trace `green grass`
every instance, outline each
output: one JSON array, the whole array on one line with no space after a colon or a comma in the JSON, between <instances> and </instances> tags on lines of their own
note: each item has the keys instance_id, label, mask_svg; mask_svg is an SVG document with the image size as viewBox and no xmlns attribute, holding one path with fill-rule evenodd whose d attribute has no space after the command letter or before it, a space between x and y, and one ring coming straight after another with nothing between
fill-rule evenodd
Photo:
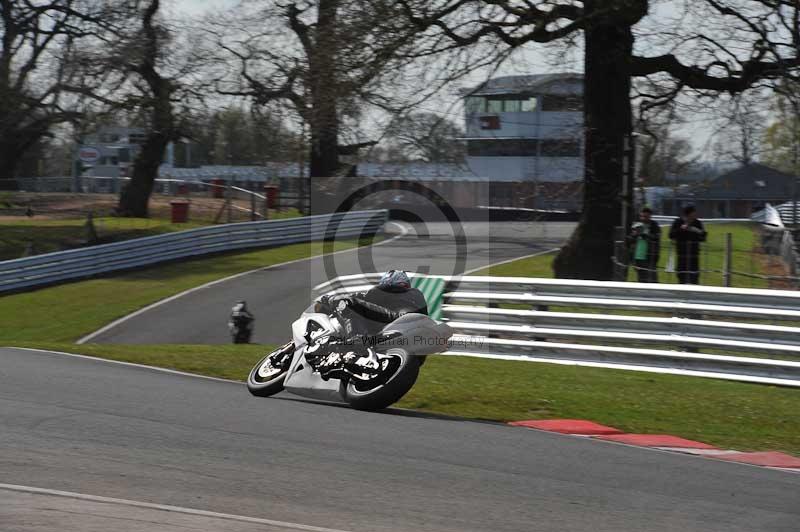
<instances>
[{"instance_id":1,"label":"green grass","mask_svg":"<svg viewBox=\"0 0 800 532\"><path fill-rule=\"evenodd\" d=\"M474 273L471 275L482 276L523 277L549 278L553 277L552 264L557 252L553 251L548 253L518 260L495 266L492 266Z\"/></svg>"},{"instance_id":2,"label":"green grass","mask_svg":"<svg viewBox=\"0 0 800 532\"><path fill-rule=\"evenodd\" d=\"M768 256L756 252L759 246L758 225L740 222L707 224L708 238L701 246L700 269L716 271L701 273L701 283L705 285L724 286L723 270L724 262L726 233L732 234L732 271L754 274L763 273L761 261ZM676 274L663 272L673 245L668 236L669 228L663 226L661 237L661 253L659 263L659 283L676 284L678 280ZM734 275L731 280L732 287L749 288L768 288L768 280ZM628 278L629 281L636 281L636 272L631 268Z\"/></svg>"},{"instance_id":3,"label":"green grass","mask_svg":"<svg viewBox=\"0 0 800 532\"><path fill-rule=\"evenodd\" d=\"M20 258L26 250L29 244L33 245L34 253L39 254L86 246L87 237L86 218L59 219L21 218L11 220L7 219L0 221L0 261ZM193 221L174 225L169 219L159 218L96 217L93 222L101 244L174 232L206 226L211 223L202 221ZM288 209L284 211L270 211L270 219L286 219L301 216L296 209Z\"/></svg>"},{"instance_id":4,"label":"green grass","mask_svg":"<svg viewBox=\"0 0 800 532\"><path fill-rule=\"evenodd\" d=\"M77 345L69 343L49 342L15 342L14 347L25 347L80 354L111 360L128 362L183 371L202 375L242 381L246 380L248 373L258 360L272 348L267 346L243 344L217 345L119 345L87 344Z\"/></svg>"},{"instance_id":5,"label":"green grass","mask_svg":"<svg viewBox=\"0 0 800 532\"><path fill-rule=\"evenodd\" d=\"M748 273L761 273L761 262L767 256L756 253L758 242L757 228L753 224L739 223L721 223L706 226L709 232L708 242L701 246L701 269L722 270L724 258L724 241L726 233L731 233L733 242L733 270ZM473 275L481 275L553 278L552 265L556 252L524 259L482 270ZM662 228L662 241L661 248L659 282L669 284L678 283L677 276L673 273L666 273L662 270L666 265L672 244L668 237L668 228ZM745 288L768 288L768 281L761 279L752 279L747 277L733 275L731 286ZM702 273L701 284L723 286L722 273ZM636 273L631 269L628 277L629 281L636 281Z\"/></svg>"},{"instance_id":6,"label":"green grass","mask_svg":"<svg viewBox=\"0 0 800 532\"><path fill-rule=\"evenodd\" d=\"M38 254L64 250L84 246L87 240L86 219L47 220L26 218L17 220L3 220L0 224L0 260L20 259L29 244L33 245L34 253ZM104 243L156 235L198 227L208 224L197 223L173 224L166 220L156 219L102 217L93 220L100 243Z\"/></svg>"},{"instance_id":7,"label":"green grass","mask_svg":"<svg viewBox=\"0 0 800 532\"><path fill-rule=\"evenodd\" d=\"M323 243L305 243L277 248L231 254L158 266L107 277L71 283L28 292L0 297L0 341L6 345L23 342L72 342L112 321L154 302L193 287L234 274L284 262L322 254ZM335 242L334 250L348 249L360 244L356 239Z\"/></svg>"}]
</instances>

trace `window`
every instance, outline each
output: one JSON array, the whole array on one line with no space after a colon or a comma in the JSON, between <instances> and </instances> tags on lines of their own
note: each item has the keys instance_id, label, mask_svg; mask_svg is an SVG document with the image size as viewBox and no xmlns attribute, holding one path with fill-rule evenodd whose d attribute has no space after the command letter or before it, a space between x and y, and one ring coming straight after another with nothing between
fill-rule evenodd
<instances>
[{"instance_id":1,"label":"window","mask_svg":"<svg viewBox=\"0 0 800 532\"><path fill-rule=\"evenodd\" d=\"M581 148L580 141L572 139L549 139L542 141L542 147L541 155L544 157L579 157L581 154Z\"/></svg>"},{"instance_id":2,"label":"window","mask_svg":"<svg viewBox=\"0 0 800 532\"><path fill-rule=\"evenodd\" d=\"M508 96L478 97L469 97L465 99L465 109L468 114L489 113L493 113L498 114L504 112L510 113L529 112L533 112L537 109L538 101L536 97L531 97L519 95L512 95Z\"/></svg>"},{"instance_id":3,"label":"window","mask_svg":"<svg viewBox=\"0 0 800 532\"><path fill-rule=\"evenodd\" d=\"M485 112L486 106L486 99L482 97L468 97L465 101L465 108L467 113L470 114L482 113Z\"/></svg>"},{"instance_id":4,"label":"window","mask_svg":"<svg viewBox=\"0 0 800 532\"><path fill-rule=\"evenodd\" d=\"M517 113L521 111L521 107L522 101L514 99L509 99L504 101L504 112L512 112Z\"/></svg>"},{"instance_id":5,"label":"window","mask_svg":"<svg viewBox=\"0 0 800 532\"><path fill-rule=\"evenodd\" d=\"M537 105L537 98L533 97L529 98L521 101L521 112L535 112Z\"/></svg>"},{"instance_id":6,"label":"window","mask_svg":"<svg viewBox=\"0 0 800 532\"><path fill-rule=\"evenodd\" d=\"M537 141L534 139L489 139L485 140L474 140L468 141L467 151L469 156L476 157L535 157L537 154Z\"/></svg>"},{"instance_id":7,"label":"window","mask_svg":"<svg viewBox=\"0 0 800 532\"><path fill-rule=\"evenodd\" d=\"M489 99L487 103L487 113L502 113L504 108L504 101L501 99Z\"/></svg>"},{"instance_id":8,"label":"window","mask_svg":"<svg viewBox=\"0 0 800 532\"><path fill-rule=\"evenodd\" d=\"M542 111L559 111L563 112L578 111L582 110L583 104L582 96L576 95L545 95L542 100Z\"/></svg>"}]
</instances>

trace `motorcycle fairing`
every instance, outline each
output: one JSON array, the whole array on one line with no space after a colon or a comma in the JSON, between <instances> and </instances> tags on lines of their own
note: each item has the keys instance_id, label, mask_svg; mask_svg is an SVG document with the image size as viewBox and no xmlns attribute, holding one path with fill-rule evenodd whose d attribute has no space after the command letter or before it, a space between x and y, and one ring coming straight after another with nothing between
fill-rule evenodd
<instances>
[{"instance_id":1,"label":"motorcycle fairing","mask_svg":"<svg viewBox=\"0 0 800 532\"><path fill-rule=\"evenodd\" d=\"M312 368L305 358L305 353L310 341L318 338L327 334L332 334L336 332L337 323L332 321L328 315L319 313L307 313L293 323L292 328L296 349L284 385L285 389L294 394L319 400L341 402L342 398L339 391L341 381L334 379L327 381L323 380L319 373L314 373Z\"/></svg>"}]
</instances>

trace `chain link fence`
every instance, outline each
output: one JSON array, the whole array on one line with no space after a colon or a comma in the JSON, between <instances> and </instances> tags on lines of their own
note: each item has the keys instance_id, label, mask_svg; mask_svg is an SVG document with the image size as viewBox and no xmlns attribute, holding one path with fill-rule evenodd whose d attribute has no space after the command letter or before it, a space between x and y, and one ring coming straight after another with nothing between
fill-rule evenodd
<instances>
[{"instance_id":1,"label":"chain link fence","mask_svg":"<svg viewBox=\"0 0 800 532\"><path fill-rule=\"evenodd\" d=\"M800 285L797 268L798 259L792 234L782 227L774 227L754 222L706 222L707 237L705 242L699 243L697 252L690 246L679 249L678 244L669 239L669 226L662 226L661 236L657 260L633 261L633 249L629 240L618 238L615 244L615 255L613 259L616 266L618 280L669 283L678 283L682 280L704 285L750 288L766 288L797 289Z\"/></svg>"},{"instance_id":2,"label":"chain link fence","mask_svg":"<svg viewBox=\"0 0 800 532\"><path fill-rule=\"evenodd\" d=\"M157 179L150 201L148 218L131 218L117 216L118 197L128 178L80 178L79 192L74 192L76 183L73 177L15 179L16 191L0 191L0 261L44 253L147 236L219 223L232 223L294 217L301 215L295 196L288 192L288 198L281 204L279 184L266 189L263 182L236 182L216 178L207 182L176 179ZM185 211L183 217L175 211Z\"/></svg>"}]
</instances>

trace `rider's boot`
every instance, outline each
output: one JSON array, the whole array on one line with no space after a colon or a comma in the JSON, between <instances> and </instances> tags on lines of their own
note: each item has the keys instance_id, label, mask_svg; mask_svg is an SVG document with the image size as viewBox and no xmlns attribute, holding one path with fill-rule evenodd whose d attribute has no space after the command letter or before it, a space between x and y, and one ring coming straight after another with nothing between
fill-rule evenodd
<instances>
[{"instance_id":1,"label":"rider's boot","mask_svg":"<svg viewBox=\"0 0 800 532\"><path fill-rule=\"evenodd\" d=\"M342 361L344 369L350 374L355 375L378 373L380 368L380 364L373 349L369 348L365 348L359 352L351 351L345 354Z\"/></svg>"},{"instance_id":2,"label":"rider's boot","mask_svg":"<svg viewBox=\"0 0 800 532\"><path fill-rule=\"evenodd\" d=\"M341 378L347 374L354 375L360 375L379 372L379 363L377 357L372 349L366 348L359 349L357 348L348 350L343 353L339 352L331 352L321 361L317 367L322 378L326 380L333 378Z\"/></svg>"},{"instance_id":3,"label":"rider's boot","mask_svg":"<svg viewBox=\"0 0 800 532\"><path fill-rule=\"evenodd\" d=\"M340 378L344 375L343 362L344 355L341 353L336 351L332 351L320 362L317 364L316 368L319 372L322 378L327 381L331 378Z\"/></svg>"}]
</instances>

